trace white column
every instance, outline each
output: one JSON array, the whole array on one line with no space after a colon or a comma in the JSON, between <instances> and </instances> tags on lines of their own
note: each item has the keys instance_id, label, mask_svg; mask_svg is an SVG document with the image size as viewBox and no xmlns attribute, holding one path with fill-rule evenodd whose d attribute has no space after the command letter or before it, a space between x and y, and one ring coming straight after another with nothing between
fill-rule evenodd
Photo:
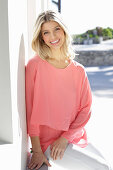
<instances>
[{"instance_id":1,"label":"white column","mask_svg":"<svg viewBox=\"0 0 113 170\"><path fill-rule=\"evenodd\" d=\"M25 56L28 55L28 33L27 26L28 28L27 21L27 0L13 0L7 1L9 0L0 0L0 142L1 140L0 147L0 169L5 170L9 169L14 170L26 170L27 148L26 120L25 101Z\"/></svg>"},{"instance_id":2,"label":"white column","mask_svg":"<svg viewBox=\"0 0 113 170\"><path fill-rule=\"evenodd\" d=\"M37 16L39 13L49 9L52 9L52 4L51 0L36 0L36 12Z\"/></svg>"},{"instance_id":3,"label":"white column","mask_svg":"<svg viewBox=\"0 0 113 170\"><path fill-rule=\"evenodd\" d=\"M28 56L26 56L27 58L26 57L27 61L30 57L31 59L34 54L34 52L31 47L31 44L33 36L33 30L34 32L33 28L36 20L36 12L38 12L37 5L39 7L40 3L38 3L38 1L34 0L29 0L27 1L28 5L28 13L27 11L28 15L28 20L27 18L28 26ZM37 1L37 4L36 3Z\"/></svg>"},{"instance_id":4,"label":"white column","mask_svg":"<svg viewBox=\"0 0 113 170\"><path fill-rule=\"evenodd\" d=\"M0 3L0 143L12 143L13 139L12 122L12 118L11 101L11 94L10 77L10 67L9 50L9 40L8 23L8 9L7 11L8 6L8 2L3 0L1 0Z\"/></svg>"}]
</instances>

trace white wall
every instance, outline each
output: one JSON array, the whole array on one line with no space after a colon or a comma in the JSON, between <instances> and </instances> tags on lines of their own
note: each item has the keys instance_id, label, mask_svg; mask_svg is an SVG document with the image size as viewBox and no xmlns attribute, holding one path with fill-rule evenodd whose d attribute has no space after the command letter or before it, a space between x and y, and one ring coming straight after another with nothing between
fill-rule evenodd
<instances>
[{"instance_id":1,"label":"white wall","mask_svg":"<svg viewBox=\"0 0 113 170\"><path fill-rule=\"evenodd\" d=\"M53 8L53 4L51 0L36 0L36 15L40 14L39 13L48 9L52 9Z\"/></svg>"},{"instance_id":2,"label":"white wall","mask_svg":"<svg viewBox=\"0 0 113 170\"><path fill-rule=\"evenodd\" d=\"M27 15L28 15L27 22L28 26L27 24L28 28L28 55L26 57L26 64L28 60L28 59L32 57L34 54L34 53L31 47L31 43L33 34L33 30L36 18L36 5L40 5L39 4L40 4L40 0L38 0L38 3L38 4L36 4L36 2L37 0L32 0L34 1L28 0L27 3L28 10Z\"/></svg>"},{"instance_id":3,"label":"white wall","mask_svg":"<svg viewBox=\"0 0 113 170\"><path fill-rule=\"evenodd\" d=\"M29 58L30 58L35 54L31 48L31 42L32 38L33 28L36 18L36 14L40 13L44 8L48 9L50 0L45 1L37 0L9 0L11 1L5 0L0 0L0 169L5 170L9 169L14 170L26 170L27 157L28 151L28 139L26 131L26 120L25 97L25 66ZM37 5L41 4L41 9L36 12L37 8L36 3L37 1Z\"/></svg>"},{"instance_id":4,"label":"white wall","mask_svg":"<svg viewBox=\"0 0 113 170\"><path fill-rule=\"evenodd\" d=\"M27 23L28 15L27 0L9 0L11 1L5 0L0 0L0 138L1 142L0 149L0 169L4 170L8 169L15 170L26 170L27 149L28 151L27 144L26 123L25 99L25 57L28 56L28 21Z\"/></svg>"},{"instance_id":5,"label":"white wall","mask_svg":"<svg viewBox=\"0 0 113 170\"><path fill-rule=\"evenodd\" d=\"M1 0L0 3L0 143L11 143L13 139L12 125L12 121L11 100L11 94L10 89L11 91L10 82L10 76L9 53L9 44L8 23L8 12L7 10L8 6L7 1L5 1Z\"/></svg>"}]
</instances>

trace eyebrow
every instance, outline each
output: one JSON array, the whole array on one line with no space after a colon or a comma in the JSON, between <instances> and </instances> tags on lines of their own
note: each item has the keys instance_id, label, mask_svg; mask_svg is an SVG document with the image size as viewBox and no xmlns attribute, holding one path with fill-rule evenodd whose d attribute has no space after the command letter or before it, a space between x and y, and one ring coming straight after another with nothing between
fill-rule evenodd
<instances>
[{"instance_id":1,"label":"eyebrow","mask_svg":"<svg viewBox=\"0 0 113 170\"><path fill-rule=\"evenodd\" d=\"M58 25L54 27L54 29L61 26ZM45 32L49 30L44 30L41 32Z\"/></svg>"}]
</instances>

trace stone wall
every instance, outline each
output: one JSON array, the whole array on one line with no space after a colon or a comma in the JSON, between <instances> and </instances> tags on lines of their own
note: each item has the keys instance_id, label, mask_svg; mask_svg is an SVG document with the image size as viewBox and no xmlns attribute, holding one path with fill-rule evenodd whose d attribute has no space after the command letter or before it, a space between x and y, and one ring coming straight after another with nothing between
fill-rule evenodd
<instances>
[{"instance_id":1,"label":"stone wall","mask_svg":"<svg viewBox=\"0 0 113 170\"><path fill-rule=\"evenodd\" d=\"M78 55L76 55L75 60L79 62L85 66L104 66L113 65L113 50L101 51L88 51L84 50L86 51L76 51L77 54L80 54Z\"/></svg>"}]
</instances>

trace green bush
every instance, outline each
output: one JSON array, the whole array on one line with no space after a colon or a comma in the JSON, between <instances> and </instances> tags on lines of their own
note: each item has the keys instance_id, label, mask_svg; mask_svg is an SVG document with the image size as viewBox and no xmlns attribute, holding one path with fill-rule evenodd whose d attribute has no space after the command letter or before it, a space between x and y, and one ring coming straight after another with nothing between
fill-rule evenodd
<instances>
[{"instance_id":1,"label":"green bush","mask_svg":"<svg viewBox=\"0 0 113 170\"><path fill-rule=\"evenodd\" d=\"M107 28L111 31L112 35L112 39L113 37L113 29L109 27Z\"/></svg>"},{"instance_id":2,"label":"green bush","mask_svg":"<svg viewBox=\"0 0 113 170\"><path fill-rule=\"evenodd\" d=\"M102 30L102 36L105 37L112 38L112 33L110 29L108 28L106 28Z\"/></svg>"},{"instance_id":3,"label":"green bush","mask_svg":"<svg viewBox=\"0 0 113 170\"><path fill-rule=\"evenodd\" d=\"M90 38L88 39L93 39L94 43L99 43L99 37L103 37L103 40L112 39L113 37L113 29L109 27L105 28L100 27L96 27L95 29L89 30L82 34L74 35L72 35L73 43L78 44L82 44L84 40ZM96 29L97 33L95 33L95 31Z\"/></svg>"},{"instance_id":4,"label":"green bush","mask_svg":"<svg viewBox=\"0 0 113 170\"><path fill-rule=\"evenodd\" d=\"M94 37L93 34L89 34L89 38L93 38Z\"/></svg>"},{"instance_id":5,"label":"green bush","mask_svg":"<svg viewBox=\"0 0 113 170\"><path fill-rule=\"evenodd\" d=\"M99 36L97 35L96 34L95 39L99 39Z\"/></svg>"},{"instance_id":6,"label":"green bush","mask_svg":"<svg viewBox=\"0 0 113 170\"><path fill-rule=\"evenodd\" d=\"M93 30L89 30L85 33L89 34L93 34Z\"/></svg>"}]
</instances>

